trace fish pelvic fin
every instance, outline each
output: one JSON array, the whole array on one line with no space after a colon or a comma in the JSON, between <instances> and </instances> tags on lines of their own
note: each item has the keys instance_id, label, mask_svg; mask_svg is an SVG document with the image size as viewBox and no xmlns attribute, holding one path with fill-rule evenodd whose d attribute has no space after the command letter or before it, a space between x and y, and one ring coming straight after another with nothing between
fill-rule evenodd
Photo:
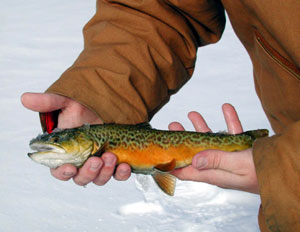
<instances>
[{"instance_id":1,"label":"fish pelvic fin","mask_svg":"<svg viewBox=\"0 0 300 232\"><path fill-rule=\"evenodd\" d=\"M175 191L176 183L176 177L169 173L164 172L157 170L159 169L154 169L154 171L152 174L152 176L154 180L160 189L165 193L170 196L173 196Z\"/></svg>"},{"instance_id":2,"label":"fish pelvic fin","mask_svg":"<svg viewBox=\"0 0 300 232\"><path fill-rule=\"evenodd\" d=\"M167 163L163 164L158 164L160 165L155 166L155 170L156 169L162 172L170 172L174 170L176 166L176 162L174 158L173 160Z\"/></svg>"}]
</instances>

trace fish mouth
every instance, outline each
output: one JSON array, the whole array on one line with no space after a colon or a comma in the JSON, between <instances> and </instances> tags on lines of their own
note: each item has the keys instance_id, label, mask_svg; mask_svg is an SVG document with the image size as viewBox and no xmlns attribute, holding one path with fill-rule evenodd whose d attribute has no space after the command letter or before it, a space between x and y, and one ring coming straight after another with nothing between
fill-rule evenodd
<instances>
[{"instance_id":1,"label":"fish mouth","mask_svg":"<svg viewBox=\"0 0 300 232\"><path fill-rule=\"evenodd\" d=\"M30 158L37 163L42 164L48 167L52 168L56 168L66 163L73 163L74 160L72 155L68 154L64 148L59 145L55 144L51 144L35 142L35 143L30 144L30 148L36 152L28 153L29 158Z\"/></svg>"},{"instance_id":2,"label":"fish mouth","mask_svg":"<svg viewBox=\"0 0 300 232\"><path fill-rule=\"evenodd\" d=\"M31 151L32 150L36 152L28 153L28 156L30 156L34 154L38 154L49 153L49 152L53 153L57 153L62 154L66 153L65 149L59 145L55 144L37 143L34 143L30 144Z\"/></svg>"},{"instance_id":3,"label":"fish mouth","mask_svg":"<svg viewBox=\"0 0 300 232\"><path fill-rule=\"evenodd\" d=\"M33 142L35 143L30 144L30 148L36 152L28 153L29 158L30 158L37 163L44 165L51 168L56 168L64 164L72 164L78 167L82 165L86 158L87 157L82 157L81 155L69 153L61 146L57 144L50 144L37 142Z\"/></svg>"}]
</instances>

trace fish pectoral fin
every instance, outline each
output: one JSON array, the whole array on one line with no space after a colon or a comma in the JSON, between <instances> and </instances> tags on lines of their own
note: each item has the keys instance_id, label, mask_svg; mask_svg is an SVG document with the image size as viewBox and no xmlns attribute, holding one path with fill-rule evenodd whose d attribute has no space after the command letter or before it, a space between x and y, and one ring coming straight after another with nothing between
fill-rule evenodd
<instances>
[{"instance_id":1,"label":"fish pectoral fin","mask_svg":"<svg viewBox=\"0 0 300 232\"><path fill-rule=\"evenodd\" d=\"M152 174L152 176L154 180L162 191L167 194L171 196L173 196L175 191L176 181L176 177L169 173L163 172L159 171L161 170L154 169L154 171Z\"/></svg>"},{"instance_id":2,"label":"fish pectoral fin","mask_svg":"<svg viewBox=\"0 0 300 232\"><path fill-rule=\"evenodd\" d=\"M101 147L95 142L94 141L94 145L91 155L94 156L100 157L102 154L106 149L108 145L108 142L105 142Z\"/></svg>"},{"instance_id":3,"label":"fish pectoral fin","mask_svg":"<svg viewBox=\"0 0 300 232\"><path fill-rule=\"evenodd\" d=\"M173 160L169 162L164 164L160 164L154 167L156 169L162 172L170 172L174 170L176 166L176 162L174 158Z\"/></svg>"}]
</instances>

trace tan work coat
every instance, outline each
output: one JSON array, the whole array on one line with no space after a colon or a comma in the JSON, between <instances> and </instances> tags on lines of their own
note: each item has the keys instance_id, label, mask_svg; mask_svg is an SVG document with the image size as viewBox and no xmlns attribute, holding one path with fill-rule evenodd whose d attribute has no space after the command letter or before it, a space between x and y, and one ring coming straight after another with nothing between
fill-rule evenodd
<instances>
[{"instance_id":1,"label":"tan work coat","mask_svg":"<svg viewBox=\"0 0 300 232\"><path fill-rule=\"evenodd\" d=\"M225 23L224 8L228 15L236 34L247 50L252 61L253 65L256 90L266 114L276 134L271 137L257 140L253 148L255 165L259 182L262 205L259 215L259 223L262 231L300 231L300 77L299 73L300 51L299 46L300 24L300 0L214 0L145 0L141 1L125 0L106 1L98 0L96 14L84 28L85 45L83 51L75 62L47 91L69 97L83 104L98 114L105 122L126 123L136 123L147 121L168 101L170 96L182 87L193 73L197 48L218 41L223 31Z\"/></svg>"}]
</instances>

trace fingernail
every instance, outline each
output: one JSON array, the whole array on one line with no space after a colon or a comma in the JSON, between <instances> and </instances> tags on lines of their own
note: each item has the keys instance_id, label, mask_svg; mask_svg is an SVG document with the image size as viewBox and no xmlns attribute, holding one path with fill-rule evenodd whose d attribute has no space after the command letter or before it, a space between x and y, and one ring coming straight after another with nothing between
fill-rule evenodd
<instances>
[{"instance_id":1,"label":"fingernail","mask_svg":"<svg viewBox=\"0 0 300 232\"><path fill-rule=\"evenodd\" d=\"M95 171L97 171L102 165L102 163L100 162L91 162L90 169L90 170Z\"/></svg>"},{"instance_id":2,"label":"fingernail","mask_svg":"<svg viewBox=\"0 0 300 232\"><path fill-rule=\"evenodd\" d=\"M121 169L119 174L121 174L119 175L123 177L128 175L128 170L123 170Z\"/></svg>"},{"instance_id":3,"label":"fingernail","mask_svg":"<svg viewBox=\"0 0 300 232\"><path fill-rule=\"evenodd\" d=\"M112 167L110 166L114 166L115 158L110 156L104 158L105 166Z\"/></svg>"},{"instance_id":4,"label":"fingernail","mask_svg":"<svg viewBox=\"0 0 300 232\"><path fill-rule=\"evenodd\" d=\"M196 168L198 169L202 169L207 166L208 160L207 162L207 158L203 157L201 157L197 159L196 164Z\"/></svg>"},{"instance_id":5,"label":"fingernail","mask_svg":"<svg viewBox=\"0 0 300 232\"><path fill-rule=\"evenodd\" d=\"M65 171L67 172L63 172L63 175L66 177L71 177L75 175L75 173L73 172L69 172Z\"/></svg>"}]
</instances>

